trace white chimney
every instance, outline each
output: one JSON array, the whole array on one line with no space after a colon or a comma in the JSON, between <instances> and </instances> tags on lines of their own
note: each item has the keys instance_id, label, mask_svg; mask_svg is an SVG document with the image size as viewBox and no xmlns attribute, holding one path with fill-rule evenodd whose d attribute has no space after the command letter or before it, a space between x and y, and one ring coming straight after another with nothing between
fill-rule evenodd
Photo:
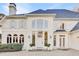
<instances>
[{"instance_id":1,"label":"white chimney","mask_svg":"<svg viewBox=\"0 0 79 59\"><path fill-rule=\"evenodd\" d=\"M14 3L10 3L9 6L9 15L15 15L16 13L16 4Z\"/></svg>"}]
</instances>

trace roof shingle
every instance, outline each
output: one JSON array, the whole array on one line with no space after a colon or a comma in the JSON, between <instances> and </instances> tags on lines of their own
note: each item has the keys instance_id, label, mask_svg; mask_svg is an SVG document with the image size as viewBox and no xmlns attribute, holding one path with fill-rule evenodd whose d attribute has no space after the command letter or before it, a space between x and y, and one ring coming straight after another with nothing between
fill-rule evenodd
<instances>
[{"instance_id":1,"label":"roof shingle","mask_svg":"<svg viewBox=\"0 0 79 59\"><path fill-rule=\"evenodd\" d=\"M34 11L27 14L56 14L56 18L79 18L79 13L72 11L64 9L51 9L43 10L39 9L39 10Z\"/></svg>"}]
</instances>

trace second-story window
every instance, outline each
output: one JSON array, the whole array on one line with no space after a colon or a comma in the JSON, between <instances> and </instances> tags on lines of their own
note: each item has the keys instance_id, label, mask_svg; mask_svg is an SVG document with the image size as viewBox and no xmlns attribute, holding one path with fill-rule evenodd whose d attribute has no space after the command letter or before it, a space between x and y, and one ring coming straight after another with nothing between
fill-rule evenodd
<instances>
[{"instance_id":1,"label":"second-story window","mask_svg":"<svg viewBox=\"0 0 79 59\"><path fill-rule=\"evenodd\" d=\"M19 23L19 27L20 29L25 28L26 28L26 20L20 20Z\"/></svg>"},{"instance_id":2,"label":"second-story window","mask_svg":"<svg viewBox=\"0 0 79 59\"><path fill-rule=\"evenodd\" d=\"M60 26L60 29L63 30L64 30L64 24L63 22Z\"/></svg>"},{"instance_id":3,"label":"second-story window","mask_svg":"<svg viewBox=\"0 0 79 59\"><path fill-rule=\"evenodd\" d=\"M10 23L10 28L16 28L17 26L17 24L15 20L11 20Z\"/></svg>"},{"instance_id":4,"label":"second-story window","mask_svg":"<svg viewBox=\"0 0 79 59\"><path fill-rule=\"evenodd\" d=\"M39 28L37 29L42 28L48 28L48 21L46 20L39 19L37 20L33 20L32 23L32 28Z\"/></svg>"}]
</instances>

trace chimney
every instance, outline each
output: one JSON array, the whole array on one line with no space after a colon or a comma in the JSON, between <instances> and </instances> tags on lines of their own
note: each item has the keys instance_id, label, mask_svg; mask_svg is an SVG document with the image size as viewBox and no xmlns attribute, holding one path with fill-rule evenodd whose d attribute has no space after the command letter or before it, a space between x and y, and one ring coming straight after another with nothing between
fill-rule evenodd
<instances>
[{"instance_id":1,"label":"chimney","mask_svg":"<svg viewBox=\"0 0 79 59\"><path fill-rule=\"evenodd\" d=\"M16 4L14 3L9 3L9 15L15 15L16 13Z\"/></svg>"}]
</instances>

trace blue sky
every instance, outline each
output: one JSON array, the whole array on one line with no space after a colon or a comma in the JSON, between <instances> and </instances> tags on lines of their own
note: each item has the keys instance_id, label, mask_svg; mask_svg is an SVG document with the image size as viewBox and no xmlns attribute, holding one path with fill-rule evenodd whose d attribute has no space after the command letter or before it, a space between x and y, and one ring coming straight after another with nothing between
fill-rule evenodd
<instances>
[{"instance_id":1,"label":"blue sky","mask_svg":"<svg viewBox=\"0 0 79 59\"><path fill-rule=\"evenodd\" d=\"M79 4L75 3L16 3L17 9L17 14L21 14L26 13L39 9L44 9L42 10L51 9L65 9L72 10L77 7L79 7ZM9 10L8 7L9 4L7 3L0 3L0 13L4 13L4 14L8 15Z\"/></svg>"}]
</instances>

